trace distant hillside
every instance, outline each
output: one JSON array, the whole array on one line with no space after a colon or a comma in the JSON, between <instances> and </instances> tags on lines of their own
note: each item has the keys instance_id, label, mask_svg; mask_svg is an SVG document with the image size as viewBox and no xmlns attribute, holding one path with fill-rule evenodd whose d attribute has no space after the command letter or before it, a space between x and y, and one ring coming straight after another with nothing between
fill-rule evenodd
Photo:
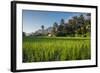
<instances>
[{"instance_id":1,"label":"distant hillside","mask_svg":"<svg viewBox=\"0 0 100 73\"><path fill-rule=\"evenodd\" d=\"M43 30L41 29L37 30L34 34L33 32L32 35L38 35L51 33L53 28L52 27L48 27L48 28Z\"/></svg>"}]
</instances>

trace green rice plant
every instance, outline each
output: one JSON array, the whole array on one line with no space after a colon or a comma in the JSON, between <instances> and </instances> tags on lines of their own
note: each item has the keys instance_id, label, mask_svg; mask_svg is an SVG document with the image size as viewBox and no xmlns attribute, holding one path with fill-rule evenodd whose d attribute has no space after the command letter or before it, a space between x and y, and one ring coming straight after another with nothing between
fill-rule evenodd
<instances>
[{"instance_id":1,"label":"green rice plant","mask_svg":"<svg viewBox=\"0 0 100 73\"><path fill-rule=\"evenodd\" d=\"M75 37L24 37L23 40L23 62L38 62L53 61L60 61L75 60L82 60L91 59L91 51L90 38L86 38L86 37L84 38L80 37L82 38L78 37L77 38Z\"/></svg>"}]
</instances>

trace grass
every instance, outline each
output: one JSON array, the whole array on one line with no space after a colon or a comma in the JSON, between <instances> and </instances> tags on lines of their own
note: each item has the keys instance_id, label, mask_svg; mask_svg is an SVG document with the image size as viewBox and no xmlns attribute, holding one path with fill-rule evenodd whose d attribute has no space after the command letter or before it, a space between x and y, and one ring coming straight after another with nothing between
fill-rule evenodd
<instances>
[{"instance_id":1,"label":"grass","mask_svg":"<svg viewBox=\"0 0 100 73\"><path fill-rule=\"evenodd\" d=\"M90 47L91 49L90 45L91 47L90 42L90 38L76 37L24 37L23 40L23 62L38 62L53 61L61 61L76 60L83 60L90 59L91 57L91 51Z\"/></svg>"}]
</instances>

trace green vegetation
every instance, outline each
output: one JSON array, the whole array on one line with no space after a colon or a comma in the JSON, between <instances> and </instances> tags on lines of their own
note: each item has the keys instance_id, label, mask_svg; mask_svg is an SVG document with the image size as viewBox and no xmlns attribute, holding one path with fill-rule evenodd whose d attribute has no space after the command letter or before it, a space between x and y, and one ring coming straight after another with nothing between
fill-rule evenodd
<instances>
[{"instance_id":1,"label":"green vegetation","mask_svg":"<svg viewBox=\"0 0 100 73\"><path fill-rule=\"evenodd\" d=\"M63 20L65 19L61 19L60 24L59 26L56 21L53 25L53 29L51 33L52 35L57 36L64 36L77 37L77 36L80 37L86 37L90 36L91 30L91 14L87 13L86 16L89 18L87 19L85 18L83 14L82 14L79 16L73 16L71 20L70 18L67 23Z\"/></svg>"},{"instance_id":2,"label":"green vegetation","mask_svg":"<svg viewBox=\"0 0 100 73\"><path fill-rule=\"evenodd\" d=\"M23 32L23 62L37 62L54 61L60 61L77 60L84 60L91 59L91 43L90 45L91 39L90 40L91 34L91 14L89 13L85 13L87 14L82 14L78 16L74 16L66 22L65 21L62 17L61 21L55 21L53 25L52 23L51 26L47 27L45 27L42 23L41 25L43 26L39 27L42 29L36 29L38 30L31 33L32 34L27 35L26 32Z\"/></svg>"},{"instance_id":3,"label":"green vegetation","mask_svg":"<svg viewBox=\"0 0 100 73\"><path fill-rule=\"evenodd\" d=\"M23 62L38 62L53 61L63 61L67 60L65 61L72 60L84 60L89 59L91 58L90 39L89 37L84 37L86 38L80 37L44 37L38 36L40 37L27 36L29 37L23 37Z\"/></svg>"}]
</instances>

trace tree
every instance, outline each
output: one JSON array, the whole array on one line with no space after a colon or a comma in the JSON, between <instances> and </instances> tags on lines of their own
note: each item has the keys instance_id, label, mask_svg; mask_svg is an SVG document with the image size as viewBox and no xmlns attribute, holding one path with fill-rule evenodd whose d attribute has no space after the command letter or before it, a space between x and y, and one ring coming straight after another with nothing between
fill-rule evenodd
<instances>
[{"instance_id":1,"label":"tree","mask_svg":"<svg viewBox=\"0 0 100 73\"><path fill-rule=\"evenodd\" d=\"M23 32L23 37L27 35L25 34L27 33Z\"/></svg>"},{"instance_id":2,"label":"tree","mask_svg":"<svg viewBox=\"0 0 100 73\"><path fill-rule=\"evenodd\" d=\"M56 34L58 30L58 23L56 21L53 25L52 34L55 35L56 35Z\"/></svg>"},{"instance_id":3,"label":"tree","mask_svg":"<svg viewBox=\"0 0 100 73\"><path fill-rule=\"evenodd\" d=\"M58 27L58 30L56 35L59 36L66 36L66 32L64 19L61 19L60 24Z\"/></svg>"},{"instance_id":4,"label":"tree","mask_svg":"<svg viewBox=\"0 0 100 73\"><path fill-rule=\"evenodd\" d=\"M90 36L91 28L91 14L90 13L86 14L87 18L85 19L84 26L84 36ZM86 35L87 34L89 35Z\"/></svg>"},{"instance_id":5,"label":"tree","mask_svg":"<svg viewBox=\"0 0 100 73\"><path fill-rule=\"evenodd\" d=\"M60 25L64 25L65 24L64 19L61 19Z\"/></svg>"},{"instance_id":6,"label":"tree","mask_svg":"<svg viewBox=\"0 0 100 73\"><path fill-rule=\"evenodd\" d=\"M78 18L79 17L75 16L73 18L73 24L76 25L78 24Z\"/></svg>"},{"instance_id":7,"label":"tree","mask_svg":"<svg viewBox=\"0 0 100 73\"><path fill-rule=\"evenodd\" d=\"M42 30L42 34L44 34L44 25L41 26Z\"/></svg>"},{"instance_id":8,"label":"tree","mask_svg":"<svg viewBox=\"0 0 100 73\"><path fill-rule=\"evenodd\" d=\"M53 28L54 26L56 33L58 29L58 23L56 21L53 25Z\"/></svg>"},{"instance_id":9,"label":"tree","mask_svg":"<svg viewBox=\"0 0 100 73\"><path fill-rule=\"evenodd\" d=\"M79 32L77 33L80 33L83 37L85 33L85 19L83 15L84 14L81 14L78 19L78 23L80 27L78 28Z\"/></svg>"},{"instance_id":10,"label":"tree","mask_svg":"<svg viewBox=\"0 0 100 73\"><path fill-rule=\"evenodd\" d=\"M85 20L83 15L81 14L78 19L79 22L77 22L81 25L85 24L84 23L84 19Z\"/></svg>"},{"instance_id":11,"label":"tree","mask_svg":"<svg viewBox=\"0 0 100 73\"><path fill-rule=\"evenodd\" d=\"M63 31L64 25L64 19L61 19L60 24L58 28L59 33L60 32Z\"/></svg>"},{"instance_id":12,"label":"tree","mask_svg":"<svg viewBox=\"0 0 100 73\"><path fill-rule=\"evenodd\" d=\"M91 20L91 14L89 13L86 14L88 20Z\"/></svg>"},{"instance_id":13,"label":"tree","mask_svg":"<svg viewBox=\"0 0 100 73\"><path fill-rule=\"evenodd\" d=\"M79 35L76 33L78 33L77 28L78 30L78 18L79 17L75 16L71 18L73 18L72 26L73 30L73 36Z\"/></svg>"},{"instance_id":14,"label":"tree","mask_svg":"<svg viewBox=\"0 0 100 73\"><path fill-rule=\"evenodd\" d=\"M42 30L44 30L44 25L41 26Z\"/></svg>"},{"instance_id":15,"label":"tree","mask_svg":"<svg viewBox=\"0 0 100 73\"><path fill-rule=\"evenodd\" d=\"M70 27L70 31L69 31L73 37L74 35L75 37L75 30L76 32L75 28L76 30L76 24L77 24L75 19L73 18L74 19L70 19L68 23L69 23Z\"/></svg>"}]
</instances>

